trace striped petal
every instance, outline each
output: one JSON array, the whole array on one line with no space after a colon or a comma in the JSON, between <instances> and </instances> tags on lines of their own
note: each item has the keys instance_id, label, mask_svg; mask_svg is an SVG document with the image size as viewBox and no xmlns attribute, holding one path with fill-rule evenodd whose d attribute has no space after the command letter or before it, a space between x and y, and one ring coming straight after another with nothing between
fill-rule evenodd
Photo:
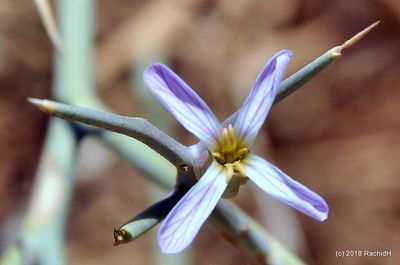
<instances>
[{"instance_id":1,"label":"striped petal","mask_svg":"<svg viewBox=\"0 0 400 265\"><path fill-rule=\"evenodd\" d=\"M241 140L245 140L246 143L250 145L256 137L275 99L278 86L282 78L287 65L292 55L290 51L286 50L282 50L272 57L260 73L249 95L241 108L234 126Z\"/></svg>"},{"instance_id":2,"label":"striped petal","mask_svg":"<svg viewBox=\"0 0 400 265\"><path fill-rule=\"evenodd\" d=\"M225 190L228 184L227 178L220 165L215 162L213 162L202 177L185 195L170 212L162 224L158 233L158 242L161 248L164 253L177 253L183 250L191 243L205 221L211 213Z\"/></svg>"},{"instance_id":3,"label":"striped petal","mask_svg":"<svg viewBox=\"0 0 400 265\"><path fill-rule=\"evenodd\" d=\"M192 133L198 138L209 146L214 146L222 129L221 125L214 114L203 100L178 76L174 72L164 65L160 64L154 64L145 71L144 76L144 82L150 89L152 93L188 131Z\"/></svg>"},{"instance_id":4,"label":"striped petal","mask_svg":"<svg viewBox=\"0 0 400 265\"><path fill-rule=\"evenodd\" d=\"M327 219L329 210L327 204L322 197L291 178L279 169L262 158L252 154L250 154L248 159L246 159L246 175L260 187L260 188L273 197L285 203L319 221L323 221Z\"/></svg>"}]
</instances>

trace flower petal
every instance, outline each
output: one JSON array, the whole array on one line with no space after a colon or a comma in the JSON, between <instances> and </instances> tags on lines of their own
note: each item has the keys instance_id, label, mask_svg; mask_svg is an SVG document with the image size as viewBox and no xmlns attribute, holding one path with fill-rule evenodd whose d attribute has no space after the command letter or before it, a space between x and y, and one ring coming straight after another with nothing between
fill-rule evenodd
<instances>
[{"instance_id":1,"label":"flower petal","mask_svg":"<svg viewBox=\"0 0 400 265\"><path fill-rule=\"evenodd\" d=\"M237 131L241 140L245 140L247 144L251 144L256 137L275 99L278 86L282 78L287 65L292 55L290 51L286 50L282 50L272 57L264 67L257 78L256 82L240 110L236 121L235 122L234 127Z\"/></svg>"},{"instance_id":2,"label":"flower petal","mask_svg":"<svg viewBox=\"0 0 400 265\"><path fill-rule=\"evenodd\" d=\"M279 169L262 158L252 154L250 154L248 160L246 158L246 175L258 185L263 190L275 198L291 206L309 216L319 221L323 221L327 219L329 209L327 204L322 197L317 194L298 182L292 179Z\"/></svg>"},{"instance_id":3,"label":"flower petal","mask_svg":"<svg viewBox=\"0 0 400 265\"><path fill-rule=\"evenodd\" d=\"M144 76L144 82L150 89L153 94L185 128L207 144L208 146L212 146L215 144L222 129L221 125L214 114L203 100L178 76L174 72L164 65L160 64L154 64L145 71Z\"/></svg>"},{"instance_id":4,"label":"flower petal","mask_svg":"<svg viewBox=\"0 0 400 265\"><path fill-rule=\"evenodd\" d=\"M158 233L158 242L161 248L164 253L176 253L182 251L191 243L205 221L212 212L227 186L228 182L225 174L222 170L221 166L214 162L213 162L202 177L185 195L170 212L162 224Z\"/></svg>"}]
</instances>

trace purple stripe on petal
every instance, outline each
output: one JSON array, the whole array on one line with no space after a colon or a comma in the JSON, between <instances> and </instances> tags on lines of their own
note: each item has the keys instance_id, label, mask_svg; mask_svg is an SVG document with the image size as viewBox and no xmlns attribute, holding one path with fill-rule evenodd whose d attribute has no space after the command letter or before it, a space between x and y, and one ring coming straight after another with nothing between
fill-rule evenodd
<instances>
[{"instance_id":1,"label":"purple stripe on petal","mask_svg":"<svg viewBox=\"0 0 400 265\"><path fill-rule=\"evenodd\" d=\"M174 72L164 65L160 64L154 64L145 71L144 76L144 82L150 89L153 94L173 115L186 129L195 135L202 141L206 143L210 147L215 145L218 140L222 127L214 114L202 99L181 79Z\"/></svg>"},{"instance_id":2,"label":"purple stripe on petal","mask_svg":"<svg viewBox=\"0 0 400 265\"><path fill-rule=\"evenodd\" d=\"M200 180L196 183L174 207L161 225L158 234L158 242L161 248L164 253L176 253L182 251L191 243L203 224L211 213L225 190L228 184L225 174L220 165L213 161L212 163Z\"/></svg>"},{"instance_id":3,"label":"purple stripe on petal","mask_svg":"<svg viewBox=\"0 0 400 265\"><path fill-rule=\"evenodd\" d=\"M282 50L271 58L260 73L249 95L245 101L240 111L237 119L234 125L234 127L242 140L246 140L247 144L251 144L254 140L266 118L276 96L278 86L282 78L287 65L292 55L290 51L286 50Z\"/></svg>"},{"instance_id":4,"label":"purple stripe on petal","mask_svg":"<svg viewBox=\"0 0 400 265\"><path fill-rule=\"evenodd\" d=\"M327 219L329 210L328 206L323 198L300 183L292 179L282 171L262 158L252 154L251 153L245 162L246 166L246 175L258 185L263 190L275 198L285 203L319 221L323 221Z\"/></svg>"}]
</instances>

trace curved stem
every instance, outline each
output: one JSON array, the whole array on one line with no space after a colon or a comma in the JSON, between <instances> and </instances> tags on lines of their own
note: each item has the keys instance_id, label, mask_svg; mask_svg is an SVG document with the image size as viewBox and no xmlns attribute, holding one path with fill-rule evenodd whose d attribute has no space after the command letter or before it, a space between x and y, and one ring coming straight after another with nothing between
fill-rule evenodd
<instances>
[{"instance_id":1,"label":"curved stem","mask_svg":"<svg viewBox=\"0 0 400 265\"><path fill-rule=\"evenodd\" d=\"M152 124L146 120L141 118L122 116L107 112L103 112L56 102L48 100L27 99L32 103L39 107L42 110L52 115L63 119L70 120L102 128L106 130L126 135L136 139L147 145L165 158L178 168L182 168L186 165L189 166L193 164L193 160L188 148L157 128Z\"/></svg>"}]
</instances>

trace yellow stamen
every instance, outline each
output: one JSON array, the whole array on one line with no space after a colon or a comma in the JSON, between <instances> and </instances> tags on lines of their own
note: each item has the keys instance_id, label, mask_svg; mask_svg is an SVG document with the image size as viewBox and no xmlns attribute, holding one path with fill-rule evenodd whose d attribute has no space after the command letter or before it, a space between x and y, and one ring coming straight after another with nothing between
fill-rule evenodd
<instances>
[{"instance_id":1,"label":"yellow stamen","mask_svg":"<svg viewBox=\"0 0 400 265\"><path fill-rule=\"evenodd\" d=\"M246 157L249 152L249 150L244 144L237 136L231 123L228 127L222 130L222 136L219 141L212 155L215 161L219 163L222 167L223 165L225 171L227 180L229 183L223 195L224 198L230 198L234 196L238 193L240 186L246 183L248 179L245 174L245 168L241 161Z\"/></svg>"},{"instance_id":2,"label":"yellow stamen","mask_svg":"<svg viewBox=\"0 0 400 265\"><path fill-rule=\"evenodd\" d=\"M227 163L226 162L225 158L222 153L218 152L213 152L212 154L214 158L215 159L216 159L218 163L223 164Z\"/></svg>"},{"instance_id":3,"label":"yellow stamen","mask_svg":"<svg viewBox=\"0 0 400 265\"><path fill-rule=\"evenodd\" d=\"M240 160L244 158L249 152L248 148L244 147L240 149L236 152L236 154L235 155L237 160Z\"/></svg>"},{"instance_id":4,"label":"yellow stamen","mask_svg":"<svg viewBox=\"0 0 400 265\"><path fill-rule=\"evenodd\" d=\"M237 135L235 133L233 126L230 124L227 128L223 128L222 137L219 142L216 149L212 154L215 160L222 165L228 163L232 163L244 159L249 152L248 148L244 147L242 143L238 141Z\"/></svg>"},{"instance_id":5,"label":"yellow stamen","mask_svg":"<svg viewBox=\"0 0 400 265\"><path fill-rule=\"evenodd\" d=\"M225 127L223 130L222 151L225 152L229 152L234 148L232 148L234 143L232 142L232 138L231 138L227 129Z\"/></svg>"},{"instance_id":6,"label":"yellow stamen","mask_svg":"<svg viewBox=\"0 0 400 265\"><path fill-rule=\"evenodd\" d=\"M233 127L231 124L228 127L227 131L228 131L229 142L231 146L232 150L236 149L237 145L237 142Z\"/></svg>"}]
</instances>

